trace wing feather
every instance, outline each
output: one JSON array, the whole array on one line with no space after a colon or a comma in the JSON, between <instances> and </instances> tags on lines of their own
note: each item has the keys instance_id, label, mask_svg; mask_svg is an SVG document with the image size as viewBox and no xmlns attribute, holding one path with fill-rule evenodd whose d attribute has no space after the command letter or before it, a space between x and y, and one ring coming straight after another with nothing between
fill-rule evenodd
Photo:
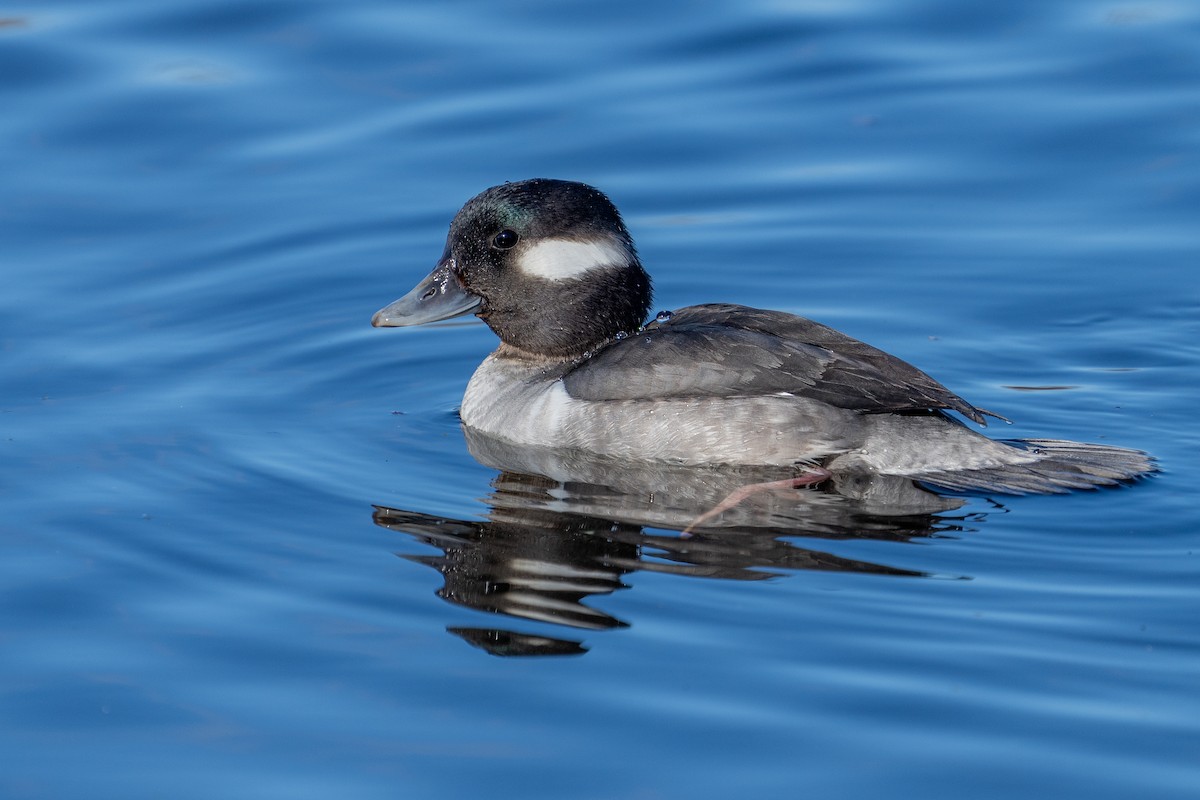
<instances>
[{"instance_id":1,"label":"wing feather","mask_svg":"<svg viewBox=\"0 0 1200 800\"><path fill-rule=\"evenodd\" d=\"M728 304L692 306L674 313L668 322L651 324L637 334L611 344L571 369L562 379L570 396L588 400L621 400L700 396L730 397L785 393L811 398L841 408L873 413L946 409L956 411L979 424L986 424L983 411L970 404L915 367L898 358L819 323L795 315Z\"/></svg>"}]
</instances>

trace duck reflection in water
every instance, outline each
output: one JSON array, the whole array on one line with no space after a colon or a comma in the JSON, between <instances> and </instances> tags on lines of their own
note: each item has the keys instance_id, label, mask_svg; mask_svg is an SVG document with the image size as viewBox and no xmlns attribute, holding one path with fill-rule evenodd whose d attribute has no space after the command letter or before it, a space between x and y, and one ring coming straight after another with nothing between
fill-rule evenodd
<instances>
[{"instance_id":1,"label":"duck reflection in water","mask_svg":"<svg viewBox=\"0 0 1200 800\"><path fill-rule=\"evenodd\" d=\"M451 519L377 505L374 522L441 550L440 554L403 556L441 572L445 582L438 595L451 603L516 618L593 631L625 627L630 624L584 602L589 598L627 588L622 576L638 570L726 580L762 580L798 570L840 571L921 578L929 573L844 557L796 545L793 538L904 540L963 532L966 518L949 513L962 506L964 499L930 493L908 480L876 476L829 482L821 487L758 492L709 519L687 536L677 533L742 485L788 477L777 469L724 467L707 469L646 462L618 462L582 452L521 447L464 428L471 454L484 465L500 470L487 501L491 509L485 521ZM451 632L495 655L566 655L587 652L580 640L494 627L450 627Z\"/></svg>"}]
</instances>

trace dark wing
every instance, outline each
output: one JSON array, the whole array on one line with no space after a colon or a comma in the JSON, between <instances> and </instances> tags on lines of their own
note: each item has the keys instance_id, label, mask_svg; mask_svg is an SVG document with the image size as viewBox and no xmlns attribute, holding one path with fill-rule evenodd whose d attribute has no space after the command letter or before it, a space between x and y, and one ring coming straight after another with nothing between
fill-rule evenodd
<instances>
[{"instance_id":1,"label":"dark wing","mask_svg":"<svg viewBox=\"0 0 1200 800\"><path fill-rule=\"evenodd\" d=\"M726 304L691 306L674 313L669 322L652 324L641 332L609 345L575 367L562 378L570 396L590 400L649 399L662 397L767 395L785 392L821 401L837 407L872 413L943 409L953 410L978 423L986 424L983 411L969 404L913 365L819 323L790 314Z\"/></svg>"}]
</instances>

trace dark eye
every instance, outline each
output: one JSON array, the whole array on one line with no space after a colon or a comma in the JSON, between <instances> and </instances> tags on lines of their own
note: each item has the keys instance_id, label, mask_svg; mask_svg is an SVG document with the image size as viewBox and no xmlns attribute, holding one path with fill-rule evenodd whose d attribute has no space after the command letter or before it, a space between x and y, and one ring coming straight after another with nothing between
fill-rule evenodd
<instances>
[{"instance_id":1,"label":"dark eye","mask_svg":"<svg viewBox=\"0 0 1200 800\"><path fill-rule=\"evenodd\" d=\"M504 229L493 238L493 246L499 249L509 249L516 245L519 238L517 233L508 229Z\"/></svg>"}]
</instances>

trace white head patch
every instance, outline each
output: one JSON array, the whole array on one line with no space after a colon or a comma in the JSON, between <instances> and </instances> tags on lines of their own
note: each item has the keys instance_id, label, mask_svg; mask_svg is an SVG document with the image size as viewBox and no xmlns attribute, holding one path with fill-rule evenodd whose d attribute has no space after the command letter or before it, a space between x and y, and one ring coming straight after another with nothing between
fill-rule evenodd
<instances>
[{"instance_id":1,"label":"white head patch","mask_svg":"<svg viewBox=\"0 0 1200 800\"><path fill-rule=\"evenodd\" d=\"M521 271L528 275L549 280L562 280L581 277L590 270L614 266L623 267L632 262L632 255L622 243L614 239L604 238L585 242L561 239L548 239L537 242L520 255L518 265Z\"/></svg>"}]
</instances>

